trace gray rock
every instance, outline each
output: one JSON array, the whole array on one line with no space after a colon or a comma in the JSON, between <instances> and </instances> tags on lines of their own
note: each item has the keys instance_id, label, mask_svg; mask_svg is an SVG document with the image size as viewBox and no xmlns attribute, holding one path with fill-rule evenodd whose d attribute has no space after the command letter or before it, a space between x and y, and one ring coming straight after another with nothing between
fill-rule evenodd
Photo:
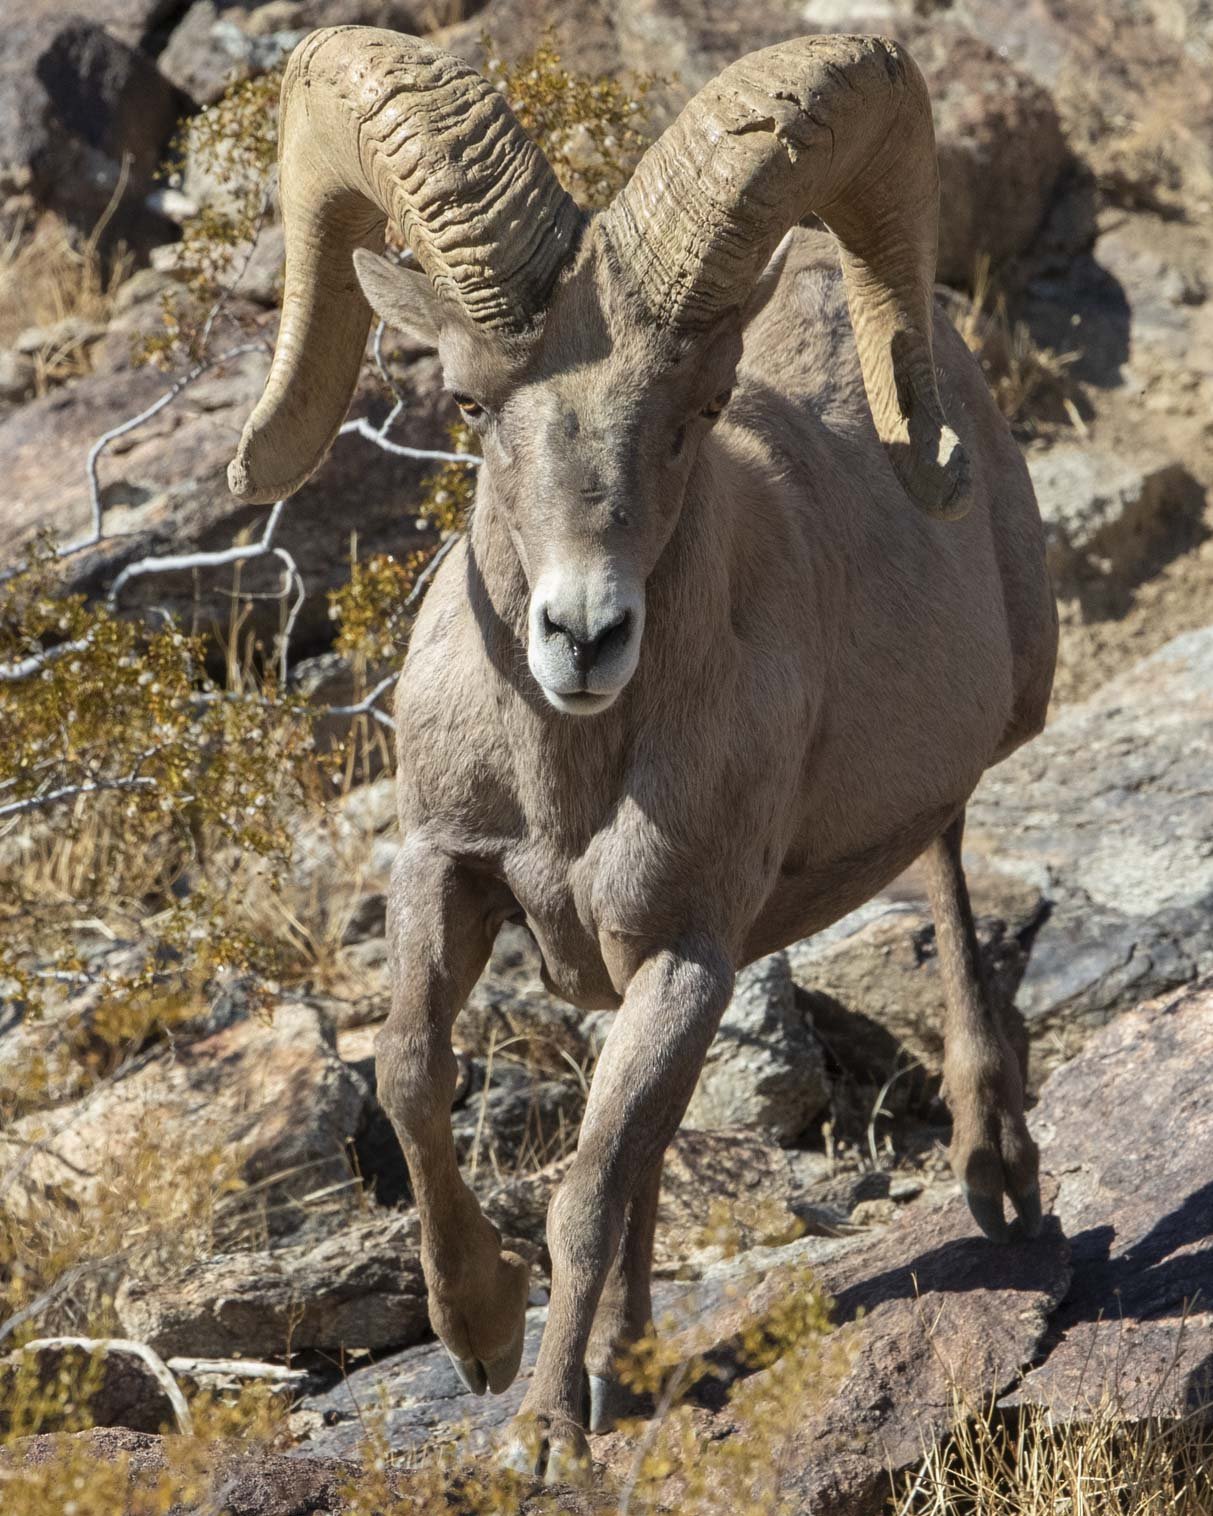
<instances>
[{"instance_id":1,"label":"gray rock","mask_svg":"<svg viewBox=\"0 0 1213 1516\"><path fill-rule=\"evenodd\" d=\"M898 1081L885 1096L886 1109L902 1110L933 1094L942 1071L945 1007L932 916L916 876L911 874L825 931L787 949L793 980L806 997L819 1038L844 1076L860 1087L879 1086L895 1075ZM1023 943L1045 908L1039 889L991 870L975 871L969 880L984 968L996 1008L1012 1046L1022 1044L1024 1030L1013 1009L1014 996L1028 959Z\"/></svg>"},{"instance_id":2,"label":"gray rock","mask_svg":"<svg viewBox=\"0 0 1213 1516\"><path fill-rule=\"evenodd\" d=\"M59 15L66 11L104 28L111 34L132 48L141 47L150 41L161 27L172 22L181 8L181 0L71 0L70 6L63 5L62 0L28 0L22 8L22 14L44 16Z\"/></svg>"},{"instance_id":3,"label":"gray rock","mask_svg":"<svg viewBox=\"0 0 1213 1516\"><path fill-rule=\"evenodd\" d=\"M290 1422L303 1454L328 1458L357 1458L365 1441L362 1406L375 1405L387 1443L397 1452L418 1452L425 1446L458 1442L463 1453L487 1452L517 1412L530 1382L547 1313L543 1306L528 1310L522 1364L517 1378L503 1394L472 1398L460 1381L443 1346L437 1342L381 1358L376 1364L350 1372L337 1387L323 1394L305 1397Z\"/></svg>"},{"instance_id":4,"label":"gray rock","mask_svg":"<svg viewBox=\"0 0 1213 1516\"><path fill-rule=\"evenodd\" d=\"M416 1216L406 1213L381 1216L346 1227L329 1238L254 1252L234 1252L202 1260L174 1278L126 1280L116 1298L116 1310L126 1333L150 1344L161 1355L216 1357L284 1355L312 1348L336 1353L344 1349L396 1347L420 1341L429 1331Z\"/></svg>"},{"instance_id":5,"label":"gray rock","mask_svg":"<svg viewBox=\"0 0 1213 1516\"><path fill-rule=\"evenodd\" d=\"M1112 579L1123 583L1147 565L1161 541L1199 511L1203 494L1187 470L1178 463L1125 458L1091 445L1063 445L1029 458L1029 469L1045 525L1049 569L1056 586L1073 591L1085 581Z\"/></svg>"},{"instance_id":6,"label":"gray rock","mask_svg":"<svg viewBox=\"0 0 1213 1516\"><path fill-rule=\"evenodd\" d=\"M1182 635L1084 701L1063 710L1042 735L985 776L970 804L966 846L1040 889L1049 901L1049 912L1036 932L1016 1002L1034 1034L1091 1027L1147 997L1182 985L1213 966L1213 813L1209 785L1213 751L1213 627Z\"/></svg>"},{"instance_id":7,"label":"gray rock","mask_svg":"<svg viewBox=\"0 0 1213 1516\"><path fill-rule=\"evenodd\" d=\"M15 189L31 194L38 205L58 211L81 230L92 231L118 183L124 156L129 160L128 187L109 226L109 236L148 246L170 234L167 222L145 209L144 200L185 103L149 58L67 7L11 15L0 33L0 196Z\"/></svg>"},{"instance_id":8,"label":"gray rock","mask_svg":"<svg viewBox=\"0 0 1213 1516\"><path fill-rule=\"evenodd\" d=\"M828 1104L830 1092L821 1048L797 1003L787 955L780 951L756 962L738 974L734 993L709 1052L684 1120L688 1127L708 1130L742 1126L784 1142L793 1141Z\"/></svg>"},{"instance_id":9,"label":"gray rock","mask_svg":"<svg viewBox=\"0 0 1213 1516\"><path fill-rule=\"evenodd\" d=\"M159 61L164 74L199 104L212 103L233 82L262 74L282 63L302 37L315 28L333 25L370 25L414 34L431 29L431 12L409 0L274 0L258 6L254 0L194 0L173 30Z\"/></svg>"},{"instance_id":10,"label":"gray rock","mask_svg":"<svg viewBox=\"0 0 1213 1516\"><path fill-rule=\"evenodd\" d=\"M195 0L173 31L158 63L166 78L201 106L217 101L227 87L240 80L262 74L284 61L306 32L291 30L253 36L239 23L245 16L239 9L228 10L210 0Z\"/></svg>"},{"instance_id":11,"label":"gray rock","mask_svg":"<svg viewBox=\"0 0 1213 1516\"><path fill-rule=\"evenodd\" d=\"M934 16L928 23L894 29L910 47L930 87L940 166L940 231L937 270L941 281L968 287L974 281L979 260L984 257L996 268L1029 248L1048 211L1067 159L1058 113L1050 94L998 51L959 26L942 23Z\"/></svg>"},{"instance_id":12,"label":"gray rock","mask_svg":"<svg viewBox=\"0 0 1213 1516\"><path fill-rule=\"evenodd\" d=\"M503 1058L494 1058L491 1067L482 1059L470 1060L471 1077L459 1107L452 1114L452 1127L460 1163L480 1174L501 1175L536 1168L566 1153L574 1146L586 1099L580 1083L571 1077L559 1079L544 1076L540 1070Z\"/></svg>"}]
</instances>

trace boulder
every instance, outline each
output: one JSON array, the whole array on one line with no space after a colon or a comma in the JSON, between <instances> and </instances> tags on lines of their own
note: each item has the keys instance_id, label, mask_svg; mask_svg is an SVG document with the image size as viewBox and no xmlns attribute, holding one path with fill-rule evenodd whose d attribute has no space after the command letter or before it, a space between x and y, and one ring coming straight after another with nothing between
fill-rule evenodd
<instances>
[{"instance_id":1,"label":"boulder","mask_svg":"<svg viewBox=\"0 0 1213 1516\"><path fill-rule=\"evenodd\" d=\"M709 1129L745 1127L780 1141L793 1142L829 1102L830 1090L821 1049L806 1018L798 1007L787 954L780 952L754 962L738 974L734 992L711 1047L684 1120L688 1126Z\"/></svg>"},{"instance_id":2,"label":"boulder","mask_svg":"<svg viewBox=\"0 0 1213 1516\"><path fill-rule=\"evenodd\" d=\"M1213 119L1213 86L1207 64L1187 50L1174 29L1158 25L1159 14L1172 0L1143 5L1134 0L1024 0L1010 8L1001 0L953 0L948 15L1053 94L1071 150L1084 159L1113 198L1131 204L1163 202L1173 206L1207 194L1213 184L1209 129ZM1145 97L1152 102L1148 114L1134 108Z\"/></svg>"},{"instance_id":3,"label":"boulder","mask_svg":"<svg viewBox=\"0 0 1213 1516\"><path fill-rule=\"evenodd\" d=\"M1005 1403L1035 1402L1057 1417L1080 1416L1108 1401L1126 1418L1179 1415L1213 1404L1213 1252L1209 1245L1213 1206L1213 1103L1209 1097L1208 1071L1213 1057L1213 980L1205 980L1184 993L1154 1001L1124 1015L1093 1038L1080 1057L1054 1074L1030 1120L1042 1143L1042 1163L1061 1179L1054 1210L1071 1242L1072 1285L1052 1323L1053 1345L1043 1363L1031 1370Z\"/></svg>"},{"instance_id":4,"label":"boulder","mask_svg":"<svg viewBox=\"0 0 1213 1516\"><path fill-rule=\"evenodd\" d=\"M23 14L38 16L56 16L66 12L101 27L131 48L143 47L155 51L149 46L163 30L175 23L182 6L181 0L70 0L70 5L65 5L62 0L29 0L23 8Z\"/></svg>"},{"instance_id":5,"label":"boulder","mask_svg":"<svg viewBox=\"0 0 1213 1516\"><path fill-rule=\"evenodd\" d=\"M99 1427L123 1427L145 1432L189 1429L189 1412L183 1395L165 1364L142 1342L117 1339L50 1338L32 1341L0 1362L0 1402L8 1389L15 1389L19 1378L33 1371L51 1404L59 1404L64 1425L79 1427L84 1423ZM46 1416L40 1418L40 1430L49 1432L61 1429ZM4 1429L4 1412L0 1407L0 1429Z\"/></svg>"},{"instance_id":6,"label":"boulder","mask_svg":"<svg viewBox=\"0 0 1213 1516\"><path fill-rule=\"evenodd\" d=\"M904 30L904 36L931 89L940 171L940 233L936 276L944 282L969 287L984 256L995 268L1028 249L1047 214L1068 158L1057 111L1050 94L998 51L958 26L934 23Z\"/></svg>"},{"instance_id":7,"label":"boulder","mask_svg":"<svg viewBox=\"0 0 1213 1516\"><path fill-rule=\"evenodd\" d=\"M537 1068L502 1057L489 1062L478 1059L469 1061L470 1078L451 1117L458 1160L472 1173L501 1175L539 1167L573 1148L585 1105L585 1090L568 1069L566 1078L545 1077Z\"/></svg>"},{"instance_id":8,"label":"boulder","mask_svg":"<svg viewBox=\"0 0 1213 1516\"><path fill-rule=\"evenodd\" d=\"M17 191L31 195L38 205L55 210L84 232L92 232L118 184L124 159L129 163L127 185L106 235L147 246L171 234L171 227L143 205L185 102L147 56L127 45L100 25L56 7L10 17L0 36L0 196Z\"/></svg>"},{"instance_id":9,"label":"boulder","mask_svg":"<svg viewBox=\"0 0 1213 1516\"><path fill-rule=\"evenodd\" d=\"M527 1311L525 1343L519 1375L503 1394L473 1398L466 1391L445 1349L438 1341L382 1357L374 1364L353 1369L331 1390L303 1398L291 1419L291 1427L299 1442L298 1452L307 1457L358 1459L366 1443L365 1406L374 1406L382 1434L395 1453L416 1456L427 1445L434 1449L456 1445L464 1456L488 1451L517 1412L530 1381L547 1313L545 1306Z\"/></svg>"},{"instance_id":10,"label":"boulder","mask_svg":"<svg viewBox=\"0 0 1213 1516\"><path fill-rule=\"evenodd\" d=\"M325 1239L258 1251L226 1253L197 1262L176 1277L125 1281L115 1301L124 1332L149 1344L163 1356L216 1357L289 1355L311 1349L334 1353L357 1349L380 1349L416 1343L430 1333L415 1216L409 1213L380 1215L347 1226Z\"/></svg>"},{"instance_id":11,"label":"boulder","mask_svg":"<svg viewBox=\"0 0 1213 1516\"><path fill-rule=\"evenodd\" d=\"M1050 574L1058 590L1090 594L1094 585L1125 587L1151 566L1159 549L1200 514L1204 494L1184 466L1174 461L1122 456L1094 445L1063 444L1029 458L1029 470L1044 524Z\"/></svg>"},{"instance_id":12,"label":"boulder","mask_svg":"<svg viewBox=\"0 0 1213 1516\"><path fill-rule=\"evenodd\" d=\"M1208 794L1213 686L1213 626L1180 636L1082 702L1063 709L1042 735L987 773L969 805L966 850L1042 891L1050 907L1036 930L1016 1003L1038 1045L1051 1038L1057 1051L1073 1051L1074 1041L1121 1010L1194 979L1213 967L1213 813Z\"/></svg>"},{"instance_id":13,"label":"boulder","mask_svg":"<svg viewBox=\"0 0 1213 1516\"><path fill-rule=\"evenodd\" d=\"M201 106L214 102L234 82L262 74L280 65L303 37L314 28L335 25L370 25L414 34L427 30L427 13L423 5L406 0L271 0L263 5L229 0L194 0L172 31L159 61L164 74Z\"/></svg>"},{"instance_id":14,"label":"boulder","mask_svg":"<svg viewBox=\"0 0 1213 1516\"><path fill-rule=\"evenodd\" d=\"M136 1060L130 1073L101 1084L69 1107L22 1117L9 1129L17 1143L36 1145L21 1173L27 1185L52 1184L85 1204L97 1186L108 1183L110 1171L146 1147L184 1157L217 1152L268 1203L311 1192L349 1176L347 1146L357 1130L369 1094L363 1081L336 1055L331 1028L315 1008L300 1001L277 1004L269 1019L243 1019L215 1033Z\"/></svg>"},{"instance_id":15,"label":"boulder","mask_svg":"<svg viewBox=\"0 0 1213 1516\"><path fill-rule=\"evenodd\" d=\"M471 1054L486 1055L491 1046L513 1043L512 1057L525 1056L535 1067L567 1076L571 1063L584 1067L595 1053L585 1014L550 995L541 980L542 960L533 938L524 926L508 923L499 930L489 962L456 1023L455 1036L460 1046Z\"/></svg>"},{"instance_id":16,"label":"boulder","mask_svg":"<svg viewBox=\"0 0 1213 1516\"><path fill-rule=\"evenodd\" d=\"M171 34L158 62L166 78L200 107L215 102L231 84L265 73L283 63L308 30L288 28L253 35L240 23L247 18L247 11L210 0L194 0Z\"/></svg>"}]
</instances>

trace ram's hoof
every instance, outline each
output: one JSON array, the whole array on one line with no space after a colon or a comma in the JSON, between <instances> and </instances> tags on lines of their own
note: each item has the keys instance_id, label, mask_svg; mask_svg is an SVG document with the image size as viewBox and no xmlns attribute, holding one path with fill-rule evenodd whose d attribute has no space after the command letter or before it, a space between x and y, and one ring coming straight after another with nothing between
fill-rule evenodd
<instances>
[{"instance_id":1,"label":"ram's hoof","mask_svg":"<svg viewBox=\"0 0 1213 1516\"><path fill-rule=\"evenodd\" d=\"M592 1460L584 1431L571 1420L540 1415L522 1415L514 1421L500 1457L501 1463L506 1467L527 1476L539 1478L549 1485L557 1484L586 1487L592 1479Z\"/></svg>"},{"instance_id":2,"label":"ram's hoof","mask_svg":"<svg viewBox=\"0 0 1213 1516\"><path fill-rule=\"evenodd\" d=\"M448 1348L448 1355L458 1377L468 1391L476 1395L482 1395L488 1390L495 1394L503 1393L515 1379L520 1364L523 1343L521 1339L503 1352L486 1361L475 1358L459 1358Z\"/></svg>"},{"instance_id":3,"label":"ram's hoof","mask_svg":"<svg viewBox=\"0 0 1213 1516\"><path fill-rule=\"evenodd\" d=\"M589 1392L589 1409L588 1430L593 1434L609 1432L621 1421L634 1414L634 1397L615 1375L601 1375L589 1374L588 1378Z\"/></svg>"}]
</instances>

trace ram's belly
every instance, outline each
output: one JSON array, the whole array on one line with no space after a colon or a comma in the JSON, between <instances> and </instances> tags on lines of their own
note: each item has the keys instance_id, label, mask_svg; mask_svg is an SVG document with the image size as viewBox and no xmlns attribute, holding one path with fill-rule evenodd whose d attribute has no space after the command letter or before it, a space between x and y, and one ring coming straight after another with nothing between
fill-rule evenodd
<instances>
[{"instance_id":1,"label":"ram's belly","mask_svg":"<svg viewBox=\"0 0 1213 1516\"><path fill-rule=\"evenodd\" d=\"M746 942L745 961L750 961L817 933L860 906L901 874L945 827L965 798L961 796L956 802L921 813L876 842L849 855L825 860L807 858L803 850L795 846L789 850L767 902L752 926Z\"/></svg>"}]
</instances>

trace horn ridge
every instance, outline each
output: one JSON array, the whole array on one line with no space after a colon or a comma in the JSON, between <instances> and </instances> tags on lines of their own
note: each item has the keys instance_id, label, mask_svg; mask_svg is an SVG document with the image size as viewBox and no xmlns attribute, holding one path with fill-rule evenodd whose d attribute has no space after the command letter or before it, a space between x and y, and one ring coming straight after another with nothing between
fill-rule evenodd
<instances>
[{"instance_id":1,"label":"horn ridge","mask_svg":"<svg viewBox=\"0 0 1213 1516\"><path fill-rule=\"evenodd\" d=\"M964 514L970 499L969 465L958 439L945 420L931 351L939 185L929 96L920 72L905 49L881 37L797 38L748 54L705 85L640 162L631 180L608 209L606 232L639 298L657 323L691 331L707 329L727 310L743 303L782 236L808 213L819 215L840 242L845 285L869 406L894 470L913 500L930 515L949 518Z\"/></svg>"},{"instance_id":2,"label":"horn ridge","mask_svg":"<svg viewBox=\"0 0 1213 1516\"><path fill-rule=\"evenodd\" d=\"M299 44L284 70L280 116L280 197L285 232L286 264L281 328L265 389L244 430L228 476L233 494L252 502L272 501L292 493L316 470L340 428L355 387L370 323L370 310L353 273L352 255L356 247L381 252L387 220L394 220L430 280L472 321L508 341L533 329L578 240L583 218L539 149L521 128L501 94L465 63L418 38L368 27L344 26L318 30Z\"/></svg>"}]
</instances>

